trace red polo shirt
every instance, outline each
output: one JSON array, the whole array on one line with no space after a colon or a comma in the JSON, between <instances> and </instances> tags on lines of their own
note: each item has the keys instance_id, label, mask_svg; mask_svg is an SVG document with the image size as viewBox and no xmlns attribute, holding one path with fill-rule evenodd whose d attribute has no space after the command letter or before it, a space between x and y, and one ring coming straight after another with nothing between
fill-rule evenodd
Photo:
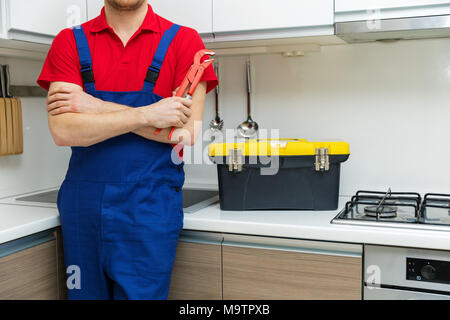
<instances>
[{"instance_id":1,"label":"red polo shirt","mask_svg":"<svg viewBox=\"0 0 450 320\"><path fill-rule=\"evenodd\" d=\"M159 43L165 30L169 29L173 23L155 14L149 4L147 14L143 23L125 46L107 23L104 8L98 17L83 24L83 28L86 34L91 52L96 89L106 91L138 91L142 90L145 77ZM171 96L173 91L180 85L191 65L196 52L205 48L201 38L195 30L186 27L182 27L170 46L162 66L160 74L153 92L165 98ZM72 29L65 29L56 36L51 47L37 83L47 91L51 82L59 81L72 83L83 86L77 48ZM207 87L208 93L219 83L211 65L205 72L202 81L207 81Z\"/></svg>"}]
</instances>

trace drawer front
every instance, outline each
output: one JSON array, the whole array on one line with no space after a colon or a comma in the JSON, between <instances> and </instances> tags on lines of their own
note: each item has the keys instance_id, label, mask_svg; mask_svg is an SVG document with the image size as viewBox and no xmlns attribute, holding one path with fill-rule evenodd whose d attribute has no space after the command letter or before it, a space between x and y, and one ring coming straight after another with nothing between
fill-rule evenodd
<instances>
[{"instance_id":1,"label":"drawer front","mask_svg":"<svg viewBox=\"0 0 450 320\"><path fill-rule=\"evenodd\" d=\"M201 232L195 232L183 231L177 249L176 257L173 271L169 295L169 299L184 300L218 300L222 299L222 270L221 247L222 238L220 234L213 234Z\"/></svg>"},{"instance_id":2,"label":"drawer front","mask_svg":"<svg viewBox=\"0 0 450 320\"><path fill-rule=\"evenodd\" d=\"M56 245L56 240L52 240L44 243L0 258L0 300L7 299L16 299L25 300L29 299L46 300L58 299Z\"/></svg>"},{"instance_id":3,"label":"drawer front","mask_svg":"<svg viewBox=\"0 0 450 320\"><path fill-rule=\"evenodd\" d=\"M296 299L331 300L336 299L361 300L362 283L361 278L362 262L361 258L304 253L228 246L223 246L223 269L224 299Z\"/></svg>"},{"instance_id":4,"label":"drawer front","mask_svg":"<svg viewBox=\"0 0 450 320\"><path fill-rule=\"evenodd\" d=\"M362 246L355 244L338 243L266 237L229 235L225 235L222 250L223 258L223 285L224 299L301 299L328 300L339 299L360 300L362 296Z\"/></svg>"}]
</instances>

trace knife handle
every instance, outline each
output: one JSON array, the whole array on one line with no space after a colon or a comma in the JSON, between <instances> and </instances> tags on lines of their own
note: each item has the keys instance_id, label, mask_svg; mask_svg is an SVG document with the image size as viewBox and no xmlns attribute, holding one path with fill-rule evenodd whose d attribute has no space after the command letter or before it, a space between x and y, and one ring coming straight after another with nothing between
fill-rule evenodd
<instances>
[{"instance_id":1,"label":"knife handle","mask_svg":"<svg viewBox=\"0 0 450 320\"><path fill-rule=\"evenodd\" d=\"M5 80L4 85L5 93L5 97L12 97L11 93L10 92L10 84L11 86L10 80L10 76L9 65L3 65L4 75Z\"/></svg>"},{"instance_id":2,"label":"knife handle","mask_svg":"<svg viewBox=\"0 0 450 320\"><path fill-rule=\"evenodd\" d=\"M5 77L3 65L0 65L0 98L5 98L6 96Z\"/></svg>"}]
</instances>

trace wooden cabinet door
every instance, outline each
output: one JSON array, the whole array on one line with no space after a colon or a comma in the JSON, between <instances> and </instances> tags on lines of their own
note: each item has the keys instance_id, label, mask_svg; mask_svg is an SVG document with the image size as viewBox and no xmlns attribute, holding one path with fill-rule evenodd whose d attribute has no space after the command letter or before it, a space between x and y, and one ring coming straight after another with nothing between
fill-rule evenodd
<instances>
[{"instance_id":1,"label":"wooden cabinet door","mask_svg":"<svg viewBox=\"0 0 450 320\"><path fill-rule=\"evenodd\" d=\"M250 240L228 242L226 236L223 247L223 296L224 300L247 299L277 299L338 300L342 299L349 300L360 300L362 296L362 248L349 252L333 249L327 249L312 247L301 242L296 245L277 244L273 245L249 243Z\"/></svg>"},{"instance_id":2,"label":"wooden cabinet door","mask_svg":"<svg viewBox=\"0 0 450 320\"><path fill-rule=\"evenodd\" d=\"M7 0L6 2L8 35L13 39L46 43L51 43L52 39L63 29L80 24L86 21L86 0L35 0L31 1L27 0Z\"/></svg>"},{"instance_id":3,"label":"wooden cabinet door","mask_svg":"<svg viewBox=\"0 0 450 320\"><path fill-rule=\"evenodd\" d=\"M7 255L0 258L0 300L29 300L53 300L58 298L57 271L57 248L56 241L54 239L18 252Z\"/></svg>"},{"instance_id":4,"label":"wooden cabinet door","mask_svg":"<svg viewBox=\"0 0 450 320\"><path fill-rule=\"evenodd\" d=\"M333 25L334 21L334 0L317 0L313 1L299 0L294 1L290 0L214 0L213 5L213 31L216 33L270 30Z\"/></svg>"},{"instance_id":5,"label":"wooden cabinet door","mask_svg":"<svg viewBox=\"0 0 450 320\"><path fill-rule=\"evenodd\" d=\"M169 294L169 299L186 300L222 300L221 258L221 250L220 239L216 240L183 239L182 237L178 245Z\"/></svg>"}]
</instances>

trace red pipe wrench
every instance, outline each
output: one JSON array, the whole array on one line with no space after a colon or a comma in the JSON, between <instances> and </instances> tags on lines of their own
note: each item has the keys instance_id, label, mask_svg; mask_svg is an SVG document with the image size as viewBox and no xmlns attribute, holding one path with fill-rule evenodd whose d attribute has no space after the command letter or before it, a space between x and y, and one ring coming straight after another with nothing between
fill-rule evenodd
<instances>
[{"instance_id":1,"label":"red pipe wrench","mask_svg":"<svg viewBox=\"0 0 450 320\"><path fill-rule=\"evenodd\" d=\"M186 99L192 99L192 96L196 89L207 67L209 67L214 61L214 59L210 58L201 63L201 59L205 56L209 56L210 57L215 55L215 52L205 49L204 49L197 52L194 58L194 62L180 86L175 95L177 97L182 97L188 88ZM174 126L170 132L168 138L171 139L174 132L176 128ZM158 135L162 129L158 129L155 131L155 135Z\"/></svg>"}]
</instances>

